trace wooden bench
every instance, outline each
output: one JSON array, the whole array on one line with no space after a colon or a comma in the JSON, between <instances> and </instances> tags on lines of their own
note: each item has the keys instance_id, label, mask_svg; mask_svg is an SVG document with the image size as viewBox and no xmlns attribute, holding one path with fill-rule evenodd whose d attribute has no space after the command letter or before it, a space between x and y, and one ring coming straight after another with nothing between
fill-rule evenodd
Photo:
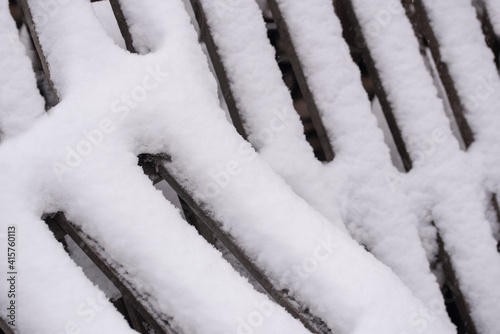
<instances>
[{"instance_id":1,"label":"wooden bench","mask_svg":"<svg viewBox=\"0 0 500 334\"><path fill-rule=\"evenodd\" d=\"M438 24L441 5L452 6L445 0L435 1L343 0L334 2L319 0L304 2L269 0L267 9L274 19L317 136L323 162L318 160L303 135L303 128L268 41L262 15L253 1L191 0L192 9L235 130L257 150L255 155L242 145L247 161L233 151L229 162L218 151L230 152L231 148L210 147L215 158L179 152L139 152L138 163L154 183L165 180L179 197L184 216L206 241L186 233L185 248L172 246L171 251L194 249L210 252L207 242L235 257L235 268L249 276L254 284L291 315L282 326L292 326L296 318L311 333L347 333L358 325L362 332L378 324L369 311L357 312L393 290L406 289L404 293L392 296L404 305L400 310L391 309L391 301L381 300L379 315L402 315L393 325L383 321L378 330L417 332L451 329L448 313L460 333L491 333L497 323L493 302L500 292L495 281L500 273L500 263L494 233L500 216L496 194L500 179L494 169L500 144L498 135L484 124L498 124L500 118L490 110L500 102L499 81L494 59L498 52L486 11L481 13L488 44L468 0L459 1L472 36L463 47L469 58L453 57L453 42L462 23L450 13L445 28ZM97 223L67 219L65 215L81 217L67 207L68 212L47 212L43 220L61 243L71 238L118 289L122 297L112 302L135 331L163 333L204 332L198 319L191 324L178 309L172 309L166 294L157 297L158 288L147 277L164 277L164 270L145 266L144 276L136 277L132 263L113 245L111 232L97 229ZM59 3L43 22L43 5L30 0L19 1L47 80L63 111L75 93L73 62L93 73L91 60L108 58L84 50L98 34L87 11L77 18L75 12L91 6L81 1ZM134 1L110 0L111 6L127 49L137 59L161 54L166 33L186 29L185 16L165 17L162 23L152 10L156 0L134 5ZM361 55L381 106L396 149L405 171L396 171L391 156L351 55ZM335 254L322 261L314 258L315 267L303 277L288 269L311 258L313 239L321 243L334 235ZM60 29L68 29L68 36L88 23L89 31L77 31L75 49L66 59L57 55L64 42L48 38ZM482 83L473 70L461 73L468 60L481 59L480 76L489 70L491 86L478 98L475 89ZM216 162L211 180L182 169L188 166L209 166ZM148 255L134 241L130 232L121 236L137 254ZM445 112L446 102L449 106L460 133L453 133ZM179 1L171 1L157 7L179 13ZM224 321L210 318L209 328L228 329ZM201 299L204 306L217 305L224 297ZM486 211L496 212L496 220L488 224ZM150 28L157 40L148 40L143 29ZM267 331L269 327L253 326L248 319L247 328ZM255 189L240 177L239 167L246 180L255 180ZM445 276L439 284L430 269ZM214 182L213 175L224 175L224 183ZM351 300L333 294L347 290ZM472 167L481 168L474 177L468 177ZM175 261L161 264L173 272ZM179 133L177 139L181 144L190 138ZM138 243L148 243L145 234L139 234ZM206 65L193 56L195 68ZM0 329L9 334L9 327L2 321ZM244 204L259 199L261 207ZM189 293L193 285L177 285ZM478 156L485 165L471 165ZM272 246L263 250L259 238ZM296 221L293 216L307 217L307 221ZM110 74L125 74L128 69L121 69ZM213 258L218 273L225 273ZM466 103L474 95L478 104ZM465 207L465 215L452 210ZM176 124L189 130L190 123ZM205 285L205 277L199 277L201 287ZM332 310L348 313L343 315L332 314ZM467 150L459 150L460 139ZM321 231L326 239L316 239ZM362 248L375 255L375 261ZM441 100L437 91L443 86ZM343 286L351 281L353 289ZM453 223L461 225L456 232Z\"/></svg>"}]
</instances>

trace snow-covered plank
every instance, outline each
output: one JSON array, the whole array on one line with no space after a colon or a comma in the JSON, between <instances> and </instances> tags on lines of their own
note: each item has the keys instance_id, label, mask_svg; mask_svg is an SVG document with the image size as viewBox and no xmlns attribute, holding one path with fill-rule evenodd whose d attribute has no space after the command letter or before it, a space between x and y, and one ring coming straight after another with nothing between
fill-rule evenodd
<instances>
[{"instance_id":1,"label":"snow-covered plank","mask_svg":"<svg viewBox=\"0 0 500 334\"><path fill-rule=\"evenodd\" d=\"M10 14L8 2L1 0L0 5L0 84L2 88L0 91L0 141L15 136L29 129L36 120L44 116L44 102L37 89L35 76L31 68L31 65L24 48L19 38L19 33Z\"/></svg>"},{"instance_id":2,"label":"snow-covered plank","mask_svg":"<svg viewBox=\"0 0 500 334\"><path fill-rule=\"evenodd\" d=\"M500 262L489 224L485 216L486 199L481 183L479 163L467 153L460 151L458 144L451 132L442 103L438 98L429 73L419 52L419 46L403 8L399 2L381 0L375 1L354 0L342 2L348 6L352 4L351 13L355 14L367 44L366 53L370 53L391 103L408 150L415 164L403 186L407 187L410 196L424 214L421 224L429 223L433 219L441 237L453 271L448 275L455 274L464 298L462 305L470 307L470 321L467 307L462 308L463 321L472 325L469 329L484 333L494 333L499 325L495 315L499 312L493 300L498 300L500 291L495 281L500 277ZM450 3L445 8L455 8L456 4ZM469 25L463 24L464 29L470 29Z\"/></svg>"},{"instance_id":3,"label":"snow-covered plank","mask_svg":"<svg viewBox=\"0 0 500 334\"><path fill-rule=\"evenodd\" d=\"M488 10L484 0L473 0L472 2L475 8L476 8L477 16L481 23L483 33L485 37L485 40L489 48L492 50L495 57L495 63L498 69L500 65L500 38L499 34L495 30L495 28L492 22L490 14L491 10Z\"/></svg>"},{"instance_id":4,"label":"snow-covered plank","mask_svg":"<svg viewBox=\"0 0 500 334\"><path fill-rule=\"evenodd\" d=\"M466 119L475 135L475 142L468 152L482 162L483 183L491 193L498 193L500 189L500 174L498 166L500 161L498 157L500 150L500 135L497 130L500 123L497 108L500 104L500 81L493 57L484 40L479 23L476 18L474 8L468 1L461 1L453 5L457 8L452 14L442 18L440 14L444 7L452 3L440 1L430 4L422 0L416 8L421 18L428 27L424 32L426 36L434 36L436 43L431 47L434 59L448 68L449 78L456 89L457 96Z\"/></svg>"},{"instance_id":5,"label":"snow-covered plank","mask_svg":"<svg viewBox=\"0 0 500 334\"><path fill-rule=\"evenodd\" d=\"M119 140L119 134L111 135L113 122L106 117L114 98L113 92L102 92L103 87L125 93L140 85L159 84L161 72L154 72L155 61L134 62L107 37L86 1L74 1L58 8L56 19L36 26L44 52L48 51L54 82L62 96L62 102L51 111L51 121L37 125L43 129L36 130L25 136L20 145L27 149L21 153L27 157L41 147L51 148L44 162L37 161L48 168L41 178L52 179L45 189L59 199L49 204L51 196L39 197L41 210L61 209L87 235L101 245L110 258L121 265L120 274L131 278L131 282L139 293L148 294L148 300L158 312L169 315L177 330L194 333L210 333L231 332L243 326L249 326L248 319L256 314L260 331L271 333L280 330L295 333L307 333L302 326L264 296L254 291L248 282L241 278L220 255L189 227L172 206L166 203L160 193L153 188L137 166L137 154L134 150ZM82 140L78 134L96 124L102 125L103 118L109 121L104 131L107 141L95 143L93 155L85 155L84 166L65 165L65 145L73 145L78 152ZM6 190L33 177L34 169L9 180L5 179L7 174L2 174L2 184ZM24 159L14 153L2 155L2 162L10 158L14 165ZM43 3L29 2L32 12L41 14L45 9ZM107 78L108 72L93 72L97 69L115 69L120 80ZM77 96L92 93L93 101L84 103ZM19 205L29 212L34 209L24 200L20 200ZM13 210L5 219L18 216L19 212ZM104 135L100 126L91 133ZM70 43L75 37L81 45ZM104 81L121 87L103 85ZM125 137L129 125L120 134ZM36 301L39 295L34 293L31 298ZM123 76L124 67L131 71ZM121 152L124 146L129 148L126 153ZM35 21L43 15L34 15ZM82 51L86 57L78 58ZM115 61L121 65L113 68ZM73 95L73 89L81 93ZM199 282L199 277L207 277ZM108 59L111 54L117 57Z\"/></svg>"},{"instance_id":6,"label":"snow-covered plank","mask_svg":"<svg viewBox=\"0 0 500 334\"><path fill-rule=\"evenodd\" d=\"M164 319L162 314L158 314L150 304L145 296L138 294L133 285L129 283L130 278L120 272L120 264L111 262L104 249L87 236L76 226L67 220L63 213L58 213L46 220L49 223L55 223L69 235L79 246L85 253L118 289L126 302L126 306L129 305L133 306L133 311L128 313L133 317L135 309L141 315L154 330L158 333L172 334L176 333L171 327L167 319ZM132 321L135 325L137 331L137 321Z\"/></svg>"},{"instance_id":7,"label":"snow-covered plank","mask_svg":"<svg viewBox=\"0 0 500 334\"><path fill-rule=\"evenodd\" d=\"M416 294L429 304L433 302L444 304L435 279L432 275L415 227L415 218L405 206L404 195L392 191L387 183L387 176L397 176L381 133L371 112L368 99L361 85L359 72L346 52L347 47L342 38L341 28L330 2L321 0L301 4L296 2L270 2L274 14L282 5L285 15L278 14L282 25L286 18L293 43L286 48L296 47L298 56L294 65L304 72L304 79L315 99L328 130L333 134L332 141L340 154L328 165L320 165L310 151L300 131L301 126L284 83L280 79L280 73L272 55L273 51L267 39L260 12L256 4L236 3L230 6L221 2L203 1L197 9L202 29L214 36L204 36L208 43L215 43L215 47L209 48L213 61L222 63L228 76L226 80L239 103L239 113L244 122L251 143L258 148L261 156L304 198L335 223L339 224L338 208L344 207L343 218L349 222L348 228L358 241L366 246L380 260L391 267ZM262 141L259 135L276 121L275 116L264 106L279 106L282 116L280 122L285 122L270 140ZM239 22L249 22L241 26ZM404 246L400 241L405 240Z\"/></svg>"},{"instance_id":8,"label":"snow-covered plank","mask_svg":"<svg viewBox=\"0 0 500 334\"><path fill-rule=\"evenodd\" d=\"M19 214L14 221L9 219L12 208L17 206L19 188L11 192L2 186L2 197L0 201L1 223L0 243L5 250L8 246L17 250L13 269L1 264L4 274L15 272L13 286L3 278L0 286L5 293L0 300L1 310L0 315L1 321L0 328L6 333L13 333L12 328L18 333L52 333L70 331L82 331L100 333L115 331L126 333L134 333L123 318L101 292L87 279L54 238L44 222L32 215ZM0 121L6 140L0 147L27 132L37 123L46 122L43 100L39 94L31 65L19 40L15 26L10 14L7 1L0 1L0 34L1 46L0 69ZM9 173L9 161L2 160L0 163L2 174ZM9 240L8 226L15 228L16 236ZM41 298L30 300L24 296L37 295ZM56 299L53 291L58 291L62 294ZM31 318L31 322L23 321L23 318ZM41 255L48 258L41 261ZM53 314L58 314L57 321ZM13 310L11 301L15 302ZM22 173L24 168L17 170ZM15 242L14 246L8 242Z\"/></svg>"}]
</instances>

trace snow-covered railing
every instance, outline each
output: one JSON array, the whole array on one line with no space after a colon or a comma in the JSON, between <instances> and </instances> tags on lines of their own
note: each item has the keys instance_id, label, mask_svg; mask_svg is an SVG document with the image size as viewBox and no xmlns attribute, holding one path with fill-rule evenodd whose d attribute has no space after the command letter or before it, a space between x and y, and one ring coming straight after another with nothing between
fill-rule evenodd
<instances>
[{"instance_id":1,"label":"snow-covered railing","mask_svg":"<svg viewBox=\"0 0 500 334\"><path fill-rule=\"evenodd\" d=\"M459 151L400 1L370 0L341 1L349 9L358 32L365 37L372 58L368 61L379 97L408 175L400 174L391 163L391 156L342 36L340 24L330 0L268 0L328 162L319 162L305 140L301 124L275 61L259 8L253 0L191 0L201 31L233 122L230 126L219 107L214 80L181 0L110 0L127 52L118 48L103 30L86 0L52 2L21 0L46 77L60 103L43 118L39 107L21 119L12 118L6 123L16 138L0 143L1 228L15 220L23 232L25 248L20 256L23 310L38 315L30 319L19 317L19 333L46 333L81 330L86 333L133 332L108 301L100 297L102 311L91 322L73 321L84 297L99 292L75 266L38 218L41 213L61 211L45 220L61 242L71 238L119 289L129 325L138 332L175 333L374 333L454 333L436 277L431 274L429 262L438 256L462 318L453 319L462 331L492 334L498 326L498 255L484 214L482 177L488 176L490 189L496 191L495 172L485 172L497 162L479 148L476 158ZM156 192L137 164L137 160L154 183L165 179L180 198L185 217L207 241L231 253L267 296L256 291ZM380 13L389 13L389 22L382 24L382 35L369 30ZM499 148L497 138L487 131L482 142ZM0 97L0 106L12 104L20 96ZM49 280L55 272L65 276L61 283ZM49 258L43 266L36 263L37 253ZM433 152L421 148L431 138ZM45 291L61 291L47 299ZM37 96L30 86L23 94ZM495 125L499 118L490 115L488 121ZM6 301L0 298L4 318ZM5 118L0 109L0 126Z\"/></svg>"}]
</instances>

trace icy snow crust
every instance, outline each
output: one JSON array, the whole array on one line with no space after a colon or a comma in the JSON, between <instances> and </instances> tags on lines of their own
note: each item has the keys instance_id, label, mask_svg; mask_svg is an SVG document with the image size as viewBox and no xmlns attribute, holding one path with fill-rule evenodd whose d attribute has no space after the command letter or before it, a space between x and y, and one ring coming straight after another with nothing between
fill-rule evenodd
<instances>
[{"instance_id":1,"label":"icy snow crust","mask_svg":"<svg viewBox=\"0 0 500 334\"><path fill-rule=\"evenodd\" d=\"M0 145L0 206L2 227L15 222L23 233L18 263L23 279L19 282L20 308L19 329L21 333L42 333L61 332L69 321L74 321L74 309L86 298L97 292L54 240L39 217L43 212L61 210L86 233L105 247L106 255L123 265L123 272L157 309L171 315L175 328L188 333L234 333L258 311L265 320L255 329L260 333L306 333L304 327L278 307L272 307L272 316L265 316L262 306L270 303L266 296L256 293L181 217L171 204L166 202L137 165L137 154L166 152L171 155L170 169L243 247L269 276L341 333L398 333L415 330L412 320L428 310L392 272L363 250L357 243L331 224L291 190L233 129L218 106L215 83L181 1L123 1L124 7L142 52L154 51L144 56L132 55L116 46L97 20L88 1L74 0L50 10L50 20L43 20L47 9L42 1L30 1L42 43L61 102L26 133ZM81 324L83 333L126 333L131 331L108 303L92 322ZM206 189L218 172L232 172L230 182L215 195ZM426 333L451 333L446 323L436 318L426 326ZM297 274L292 269L307 262L315 265L314 270ZM0 307L4 313L6 300L2 296Z\"/></svg>"},{"instance_id":2,"label":"icy snow crust","mask_svg":"<svg viewBox=\"0 0 500 334\"><path fill-rule=\"evenodd\" d=\"M430 76L419 53L416 39L399 1L381 0L353 0L354 7L387 93L390 99L409 152L414 161L414 168L401 186L406 189L417 211L429 214L421 218L424 223L433 219L441 235L474 319L480 333L496 333L500 327L500 304L500 288L497 283L500 278L500 259L490 227L485 217L485 208L489 197L485 194L481 175L484 170L481 165L489 159L475 152L481 149L472 147L469 154L461 151L457 141L452 135L442 102L438 98ZM473 21L476 14L468 1L429 1L424 2L430 13L436 32L448 47L442 50L445 61L452 56L471 57L468 64L453 65L453 73L468 76L472 85L476 87L481 77L492 77L493 83L498 81L491 55L486 56L483 36L479 38L479 25ZM498 116L485 108L483 116L479 111L469 113L476 119L471 121L478 141L474 146L487 145L492 152L498 152L498 133L494 138L492 129L498 129ZM487 165L488 171L498 169L497 165ZM488 104L492 109L498 102L491 100ZM445 41L444 34L448 35Z\"/></svg>"},{"instance_id":3,"label":"icy snow crust","mask_svg":"<svg viewBox=\"0 0 500 334\"><path fill-rule=\"evenodd\" d=\"M361 83L359 71L350 57L347 45L343 39L340 23L334 13L332 2L327 0L293 1L278 1L304 69L310 88L313 93L336 154L335 161L323 165L314 156L311 148L305 140L301 123L294 109L290 95L281 78L281 73L274 59L274 50L269 43L261 13L255 3L244 1L233 1L230 5L224 1L202 0L213 36L225 66L250 141L258 150L262 158L293 187L294 191L305 199L340 229L348 229L358 242L364 245L380 260L392 268L414 293L428 305L444 304L436 279L430 272L429 265L418 234L416 216L411 213L403 193L390 184L391 179L399 179L398 173L392 165L389 153Z\"/></svg>"}]
</instances>

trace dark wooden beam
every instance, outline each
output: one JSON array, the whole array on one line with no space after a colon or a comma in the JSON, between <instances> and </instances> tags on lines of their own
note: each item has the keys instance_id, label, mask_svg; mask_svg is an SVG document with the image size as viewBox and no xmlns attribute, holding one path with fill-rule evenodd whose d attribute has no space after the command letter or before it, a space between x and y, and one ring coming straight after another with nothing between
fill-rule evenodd
<instances>
[{"instance_id":1,"label":"dark wooden beam","mask_svg":"<svg viewBox=\"0 0 500 334\"><path fill-rule=\"evenodd\" d=\"M437 239L439 248L439 252L438 256L442 266L446 281L446 283L443 288L448 290L444 296L447 303L446 305L451 318L457 326L458 333L462 334L480 334L477 330L474 322L471 316L470 308L460 288L460 284L456 276L455 270L453 266L452 260L447 252L443 241L439 233Z\"/></svg>"},{"instance_id":2,"label":"dark wooden beam","mask_svg":"<svg viewBox=\"0 0 500 334\"><path fill-rule=\"evenodd\" d=\"M248 139L247 133L245 129L243 120L240 113L231 84L219 53L210 28L207 21L201 2L198 0L190 0L199 26L201 34L206 46L220 86L230 114L233 124L237 131L244 139Z\"/></svg>"},{"instance_id":3,"label":"dark wooden beam","mask_svg":"<svg viewBox=\"0 0 500 334\"><path fill-rule=\"evenodd\" d=\"M108 278L119 290L128 304L127 309L133 307L144 320L159 334L176 334L175 330L170 326L168 316L156 312L148 300L148 296L143 295L137 291L127 278L119 274L118 268L121 266L105 255L106 253L105 249L94 240L83 232L79 227L67 220L63 213L60 212L46 219L49 224L56 223L66 232L93 262Z\"/></svg>"},{"instance_id":4,"label":"dark wooden beam","mask_svg":"<svg viewBox=\"0 0 500 334\"><path fill-rule=\"evenodd\" d=\"M126 47L129 52L133 53L137 53L137 52L133 44L133 40L127 23L119 0L109 0L116 19L121 33L125 42Z\"/></svg>"},{"instance_id":5,"label":"dark wooden beam","mask_svg":"<svg viewBox=\"0 0 500 334\"><path fill-rule=\"evenodd\" d=\"M356 34L355 41L356 39L358 45L354 46L351 45L355 52L360 52L367 67L368 72L374 83L375 91L381 105L390 130L406 171L412 170L412 160L408 152L395 116L393 110L393 108L382 81L376 64L367 45L363 31L358 19L354 11L352 4L350 0L340 0L338 1L334 1L336 11L338 15L348 18L349 24L355 30Z\"/></svg>"},{"instance_id":6,"label":"dark wooden beam","mask_svg":"<svg viewBox=\"0 0 500 334\"><path fill-rule=\"evenodd\" d=\"M477 16L481 24L486 43L493 53L495 58L495 63L498 69L500 66L500 36L497 35L492 24L489 13L482 0L481 4L484 10L481 13L477 7Z\"/></svg>"},{"instance_id":7,"label":"dark wooden beam","mask_svg":"<svg viewBox=\"0 0 500 334\"><path fill-rule=\"evenodd\" d=\"M313 333L321 334L331 333L331 331L325 323L318 317L307 311L302 311L293 305L297 304L287 292L278 290L259 267L250 259L230 235L225 232L222 227L222 223L213 219L204 208L204 204L200 204L195 201L193 197L172 175L168 169L169 160L165 160L163 156L158 156L150 155L149 161L153 164L158 172L169 184L174 190L192 210L205 226L210 229L217 239L221 241L226 247L245 268L248 272L264 289L269 295L273 299L280 305L286 309L292 316L302 322L306 328Z\"/></svg>"},{"instance_id":8,"label":"dark wooden beam","mask_svg":"<svg viewBox=\"0 0 500 334\"><path fill-rule=\"evenodd\" d=\"M47 79L50 88L53 93L57 103L60 101L58 93L52 80L50 75L49 66L47 61L44 55L43 51L35 25L31 11L27 0L17 0L23 12L24 18L32 39L34 45L41 63L42 67Z\"/></svg>"},{"instance_id":9,"label":"dark wooden beam","mask_svg":"<svg viewBox=\"0 0 500 334\"><path fill-rule=\"evenodd\" d=\"M287 53L298 84L307 106L311 120L315 129L325 156L325 161L332 161L334 158L334 149L327 130L322 121L321 114L311 91L305 75L303 67L290 34L288 26L276 0L268 0L268 3L273 15L273 17L277 25L280 36L286 47Z\"/></svg>"},{"instance_id":10,"label":"dark wooden beam","mask_svg":"<svg viewBox=\"0 0 500 334\"><path fill-rule=\"evenodd\" d=\"M449 71L448 66L442 59L439 47L439 43L430 23L426 10L421 0L401 0L407 12L416 12L412 15L408 16L414 28L420 29L417 33L422 35L431 52L443 85L447 94L449 102L465 145L467 148L474 142L474 135L465 116L466 109L458 93L453 79Z\"/></svg>"}]
</instances>

